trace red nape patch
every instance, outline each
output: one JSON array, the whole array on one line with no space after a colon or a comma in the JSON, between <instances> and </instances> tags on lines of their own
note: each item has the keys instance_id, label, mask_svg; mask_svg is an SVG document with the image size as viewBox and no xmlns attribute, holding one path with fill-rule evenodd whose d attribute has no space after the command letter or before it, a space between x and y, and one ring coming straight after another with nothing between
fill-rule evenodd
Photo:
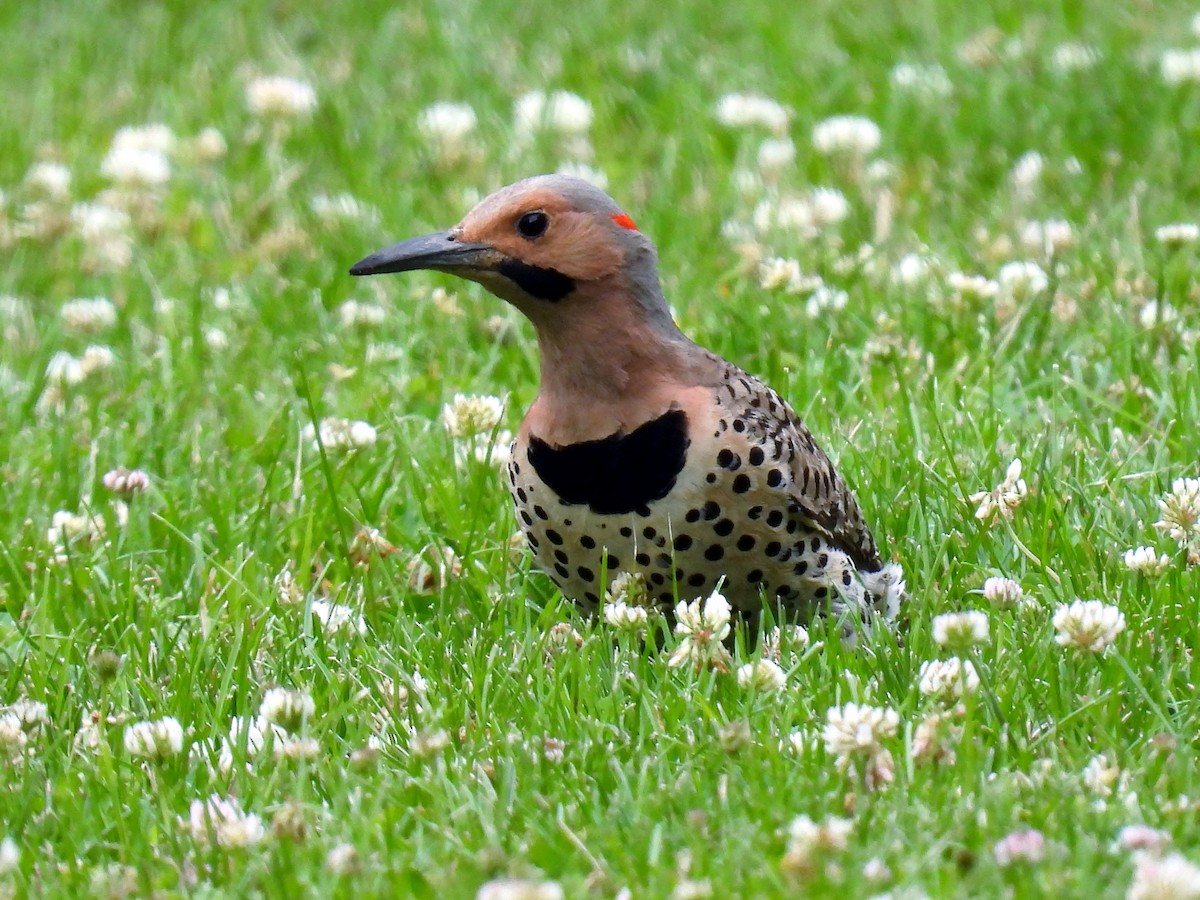
<instances>
[{"instance_id":1,"label":"red nape patch","mask_svg":"<svg viewBox=\"0 0 1200 900\"><path fill-rule=\"evenodd\" d=\"M628 230L637 231L637 227L631 217L624 213L620 213L611 215L611 219L619 226Z\"/></svg>"}]
</instances>

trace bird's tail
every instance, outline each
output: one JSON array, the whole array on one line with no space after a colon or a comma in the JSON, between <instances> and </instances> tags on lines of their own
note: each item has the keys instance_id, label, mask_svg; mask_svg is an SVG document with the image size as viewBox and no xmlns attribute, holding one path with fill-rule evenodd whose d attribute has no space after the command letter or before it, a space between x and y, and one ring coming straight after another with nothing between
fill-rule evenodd
<instances>
[{"instance_id":1,"label":"bird's tail","mask_svg":"<svg viewBox=\"0 0 1200 900\"><path fill-rule=\"evenodd\" d=\"M906 595L906 587L902 566L897 563L891 563L874 572L861 572L860 577L867 594L869 608L879 614L888 622L894 621L898 615L901 603Z\"/></svg>"}]
</instances>

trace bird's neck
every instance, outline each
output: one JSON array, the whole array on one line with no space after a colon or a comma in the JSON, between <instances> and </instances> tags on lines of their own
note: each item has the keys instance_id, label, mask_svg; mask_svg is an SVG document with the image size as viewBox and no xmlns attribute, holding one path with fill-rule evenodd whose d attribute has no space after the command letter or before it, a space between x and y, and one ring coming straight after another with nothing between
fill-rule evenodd
<instances>
[{"instance_id":1,"label":"bird's neck","mask_svg":"<svg viewBox=\"0 0 1200 900\"><path fill-rule=\"evenodd\" d=\"M603 438L615 432L629 430L667 410L687 380L688 351L694 347L672 322L663 302L661 316L654 305L648 306L618 292L582 289L562 302L579 304L573 315L532 317L537 333L541 363L540 391L526 425L543 439L560 444Z\"/></svg>"}]
</instances>

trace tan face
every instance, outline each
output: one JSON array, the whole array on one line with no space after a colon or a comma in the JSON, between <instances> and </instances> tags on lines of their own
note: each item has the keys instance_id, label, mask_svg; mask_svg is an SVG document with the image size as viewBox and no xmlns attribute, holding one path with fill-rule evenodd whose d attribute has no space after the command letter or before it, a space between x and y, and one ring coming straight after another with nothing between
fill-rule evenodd
<instances>
[{"instance_id":1,"label":"tan face","mask_svg":"<svg viewBox=\"0 0 1200 900\"><path fill-rule=\"evenodd\" d=\"M593 281L615 274L626 262L622 231L629 227L618 223L618 218L632 224L626 216L573 210L563 197L545 189L532 189L518 193L494 195L481 202L451 232L458 240L488 245L506 256L526 265L555 271L577 281Z\"/></svg>"}]
</instances>

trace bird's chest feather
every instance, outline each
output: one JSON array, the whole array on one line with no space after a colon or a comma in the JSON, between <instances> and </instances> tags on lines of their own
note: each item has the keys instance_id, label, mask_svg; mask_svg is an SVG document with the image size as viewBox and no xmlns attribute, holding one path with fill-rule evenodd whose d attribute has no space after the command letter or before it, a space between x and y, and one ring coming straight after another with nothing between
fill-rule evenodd
<instances>
[{"instance_id":1,"label":"bird's chest feather","mask_svg":"<svg viewBox=\"0 0 1200 900\"><path fill-rule=\"evenodd\" d=\"M759 588L784 561L773 560L792 544L784 511L765 498L771 466L734 463L724 451L729 443L744 445L741 436L722 432L717 415L674 408L628 433L562 447L551 446L532 435L523 435L516 444L508 472L518 518L536 559L567 594L588 609L600 603L605 585L618 572L641 572L653 594L663 603L675 596L692 597L712 589L723 576L737 601L753 607L759 603Z\"/></svg>"}]
</instances>

